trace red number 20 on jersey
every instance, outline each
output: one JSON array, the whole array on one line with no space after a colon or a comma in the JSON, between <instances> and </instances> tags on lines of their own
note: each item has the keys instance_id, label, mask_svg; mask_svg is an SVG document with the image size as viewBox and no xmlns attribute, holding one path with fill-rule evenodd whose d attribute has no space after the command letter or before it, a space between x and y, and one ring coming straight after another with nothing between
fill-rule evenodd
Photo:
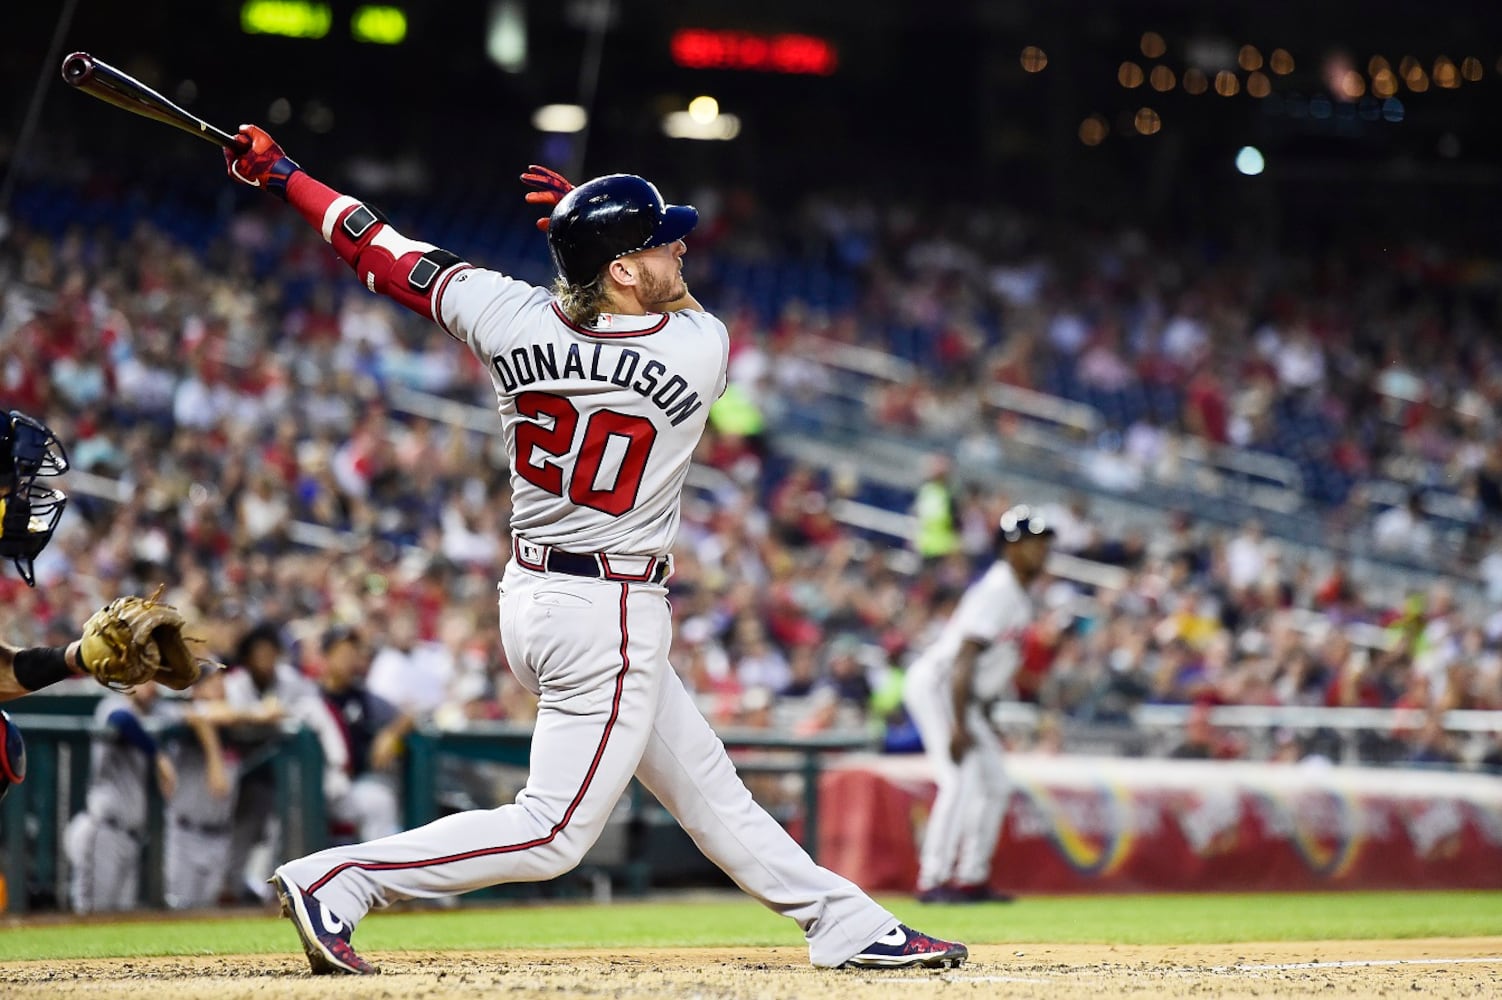
<instances>
[{"instance_id":1,"label":"red number 20 on jersey","mask_svg":"<svg viewBox=\"0 0 1502 1000\"><path fill-rule=\"evenodd\" d=\"M611 410L593 412L585 424L575 467L570 475L567 496L574 503L618 517L634 507L657 430L649 419ZM516 397L517 412L534 421L551 416L551 428L540 422L519 424L515 436L515 470L520 477L552 495L564 497L563 466L556 461L532 462L534 448L557 460L570 453L581 414L568 398L541 392L525 392ZM627 445L614 481L608 488L595 488L610 437L622 438Z\"/></svg>"}]
</instances>

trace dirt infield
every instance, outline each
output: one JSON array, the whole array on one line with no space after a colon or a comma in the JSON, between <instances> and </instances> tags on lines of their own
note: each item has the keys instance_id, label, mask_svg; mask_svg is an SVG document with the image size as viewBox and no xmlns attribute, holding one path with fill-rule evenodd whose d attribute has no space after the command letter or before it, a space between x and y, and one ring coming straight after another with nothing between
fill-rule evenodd
<instances>
[{"instance_id":1,"label":"dirt infield","mask_svg":"<svg viewBox=\"0 0 1502 1000\"><path fill-rule=\"evenodd\" d=\"M1041 944L978 947L964 969L941 972L854 973L811 969L801 949L712 949L451 953L389 952L371 955L385 970L379 978L312 978L300 955L88 960L0 963L0 993L9 998L121 998L243 1000L350 998L457 1000L484 997L710 998L727 1000L966 997L1170 997L1375 996L1418 993L1442 997L1495 997L1502 989L1502 938L1139 947Z\"/></svg>"}]
</instances>

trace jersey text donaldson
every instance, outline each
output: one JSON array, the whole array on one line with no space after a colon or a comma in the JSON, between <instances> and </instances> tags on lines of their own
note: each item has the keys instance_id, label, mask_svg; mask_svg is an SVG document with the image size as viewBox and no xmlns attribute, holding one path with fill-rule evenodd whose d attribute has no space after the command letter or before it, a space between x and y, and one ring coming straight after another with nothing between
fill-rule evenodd
<instances>
[{"instance_id":1,"label":"jersey text donaldson","mask_svg":"<svg viewBox=\"0 0 1502 1000\"><path fill-rule=\"evenodd\" d=\"M583 350L576 344L570 344L560 366L553 344L533 344L514 348L506 355L497 354L492 357L492 364L506 392L513 393L521 386L529 386L538 381L576 378L608 383L633 389L659 407L676 427L703 405L697 392L690 391L687 381L677 374L669 374L665 365L654 359L642 364L640 352L627 348L612 348L596 343Z\"/></svg>"}]
</instances>

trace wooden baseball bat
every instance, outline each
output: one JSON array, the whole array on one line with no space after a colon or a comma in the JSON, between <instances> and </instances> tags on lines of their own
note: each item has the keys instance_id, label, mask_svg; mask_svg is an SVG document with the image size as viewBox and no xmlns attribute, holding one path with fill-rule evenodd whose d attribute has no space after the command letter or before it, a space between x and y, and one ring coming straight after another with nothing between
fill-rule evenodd
<instances>
[{"instance_id":1,"label":"wooden baseball bat","mask_svg":"<svg viewBox=\"0 0 1502 1000\"><path fill-rule=\"evenodd\" d=\"M116 68L83 52L74 52L64 59L61 68L63 80L78 90L135 114L161 122L223 147L240 148L246 142L241 137L222 131L189 112L138 80Z\"/></svg>"}]
</instances>

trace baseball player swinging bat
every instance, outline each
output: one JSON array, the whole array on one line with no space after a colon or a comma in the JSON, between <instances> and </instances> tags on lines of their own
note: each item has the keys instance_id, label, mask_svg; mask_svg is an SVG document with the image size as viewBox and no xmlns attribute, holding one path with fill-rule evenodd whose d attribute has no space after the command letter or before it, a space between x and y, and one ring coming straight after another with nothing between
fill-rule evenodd
<instances>
[{"instance_id":1,"label":"baseball player swinging bat","mask_svg":"<svg viewBox=\"0 0 1502 1000\"><path fill-rule=\"evenodd\" d=\"M235 149L243 149L247 141L238 136L227 133L192 114L128 74L86 53L76 51L65 58L60 69L65 82L84 93L138 115L158 121L220 146Z\"/></svg>"}]
</instances>

